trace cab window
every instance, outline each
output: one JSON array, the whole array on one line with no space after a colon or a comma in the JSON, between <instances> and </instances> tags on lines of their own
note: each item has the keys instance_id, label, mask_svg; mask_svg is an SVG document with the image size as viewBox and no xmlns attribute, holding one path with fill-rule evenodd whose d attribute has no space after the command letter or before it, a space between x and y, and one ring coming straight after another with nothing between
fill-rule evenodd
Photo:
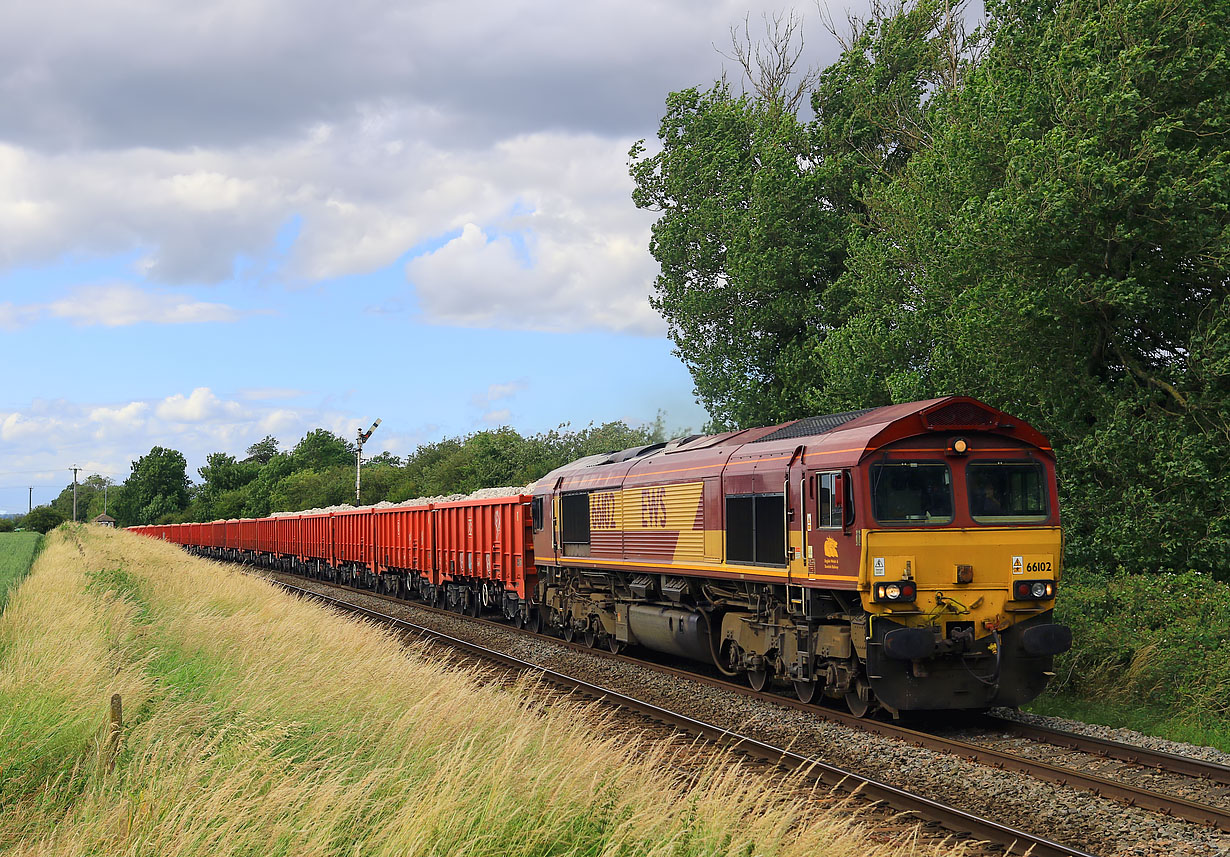
<instances>
[{"instance_id":1,"label":"cab window","mask_svg":"<svg viewBox=\"0 0 1230 857\"><path fill-rule=\"evenodd\" d=\"M953 519L953 502L951 474L947 465L941 462L888 462L872 465L870 469L873 516L883 524L940 525L951 523Z\"/></svg>"},{"instance_id":2,"label":"cab window","mask_svg":"<svg viewBox=\"0 0 1230 857\"><path fill-rule=\"evenodd\" d=\"M842 528L842 523L841 507L836 503L836 492L839 488L838 483L838 473L821 473L816 476L817 516L816 527L821 528Z\"/></svg>"},{"instance_id":3,"label":"cab window","mask_svg":"<svg viewBox=\"0 0 1230 857\"><path fill-rule=\"evenodd\" d=\"M1048 516L1047 500L1048 488L1045 470L1038 462L970 462L966 472L971 517L978 523L1037 523L1045 521Z\"/></svg>"}]
</instances>

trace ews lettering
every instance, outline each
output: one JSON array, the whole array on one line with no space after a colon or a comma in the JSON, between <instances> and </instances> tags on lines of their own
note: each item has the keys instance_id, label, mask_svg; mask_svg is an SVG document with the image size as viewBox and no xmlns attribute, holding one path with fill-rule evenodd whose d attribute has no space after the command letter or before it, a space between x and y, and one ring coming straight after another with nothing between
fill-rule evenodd
<instances>
[{"instance_id":1,"label":"ews lettering","mask_svg":"<svg viewBox=\"0 0 1230 857\"><path fill-rule=\"evenodd\" d=\"M666 488L643 489L641 496L641 527L658 527L663 528L667 527Z\"/></svg>"}]
</instances>

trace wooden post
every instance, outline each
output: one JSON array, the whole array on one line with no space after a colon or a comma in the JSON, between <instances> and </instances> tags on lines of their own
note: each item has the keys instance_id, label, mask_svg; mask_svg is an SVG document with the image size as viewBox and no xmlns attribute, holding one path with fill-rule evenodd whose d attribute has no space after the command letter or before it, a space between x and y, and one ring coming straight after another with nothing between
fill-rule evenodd
<instances>
[{"instance_id":1,"label":"wooden post","mask_svg":"<svg viewBox=\"0 0 1230 857\"><path fill-rule=\"evenodd\" d=\"M110 732L108 740L108 754L107 771L113 770L119 746L119 742L123 724L121 695L117 693L111 697L110 712Z\"/></svg>"}]
</instances>

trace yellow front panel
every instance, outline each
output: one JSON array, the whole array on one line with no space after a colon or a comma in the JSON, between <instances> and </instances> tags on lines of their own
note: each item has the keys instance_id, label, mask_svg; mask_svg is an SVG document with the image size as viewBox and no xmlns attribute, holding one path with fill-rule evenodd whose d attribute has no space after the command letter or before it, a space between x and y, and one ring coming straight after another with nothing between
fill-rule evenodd
<instances>
[{"instance_id":1,"label":"yellow front panel","mask_svg":"<svg viewBox=\"0 0 1230 857\"><path fill-rule=\"evenodd\" d=\"M865 607L869 613L893 616L894 620L914 627L952 621L974 621L978 637L988 633L987 624L1006 625L1053 605L1053 600L1034 602L1013 602L1009 596L1013 580L1059 580L1061 573L1061 537L1059 528L1006 527L1002 528L864 531L859 581ZM915 604L887 605L872 601L871 588L877 582L899 581L907 576L907 567L919 590ZM955 582L958 565L972 566L972 581L963 585Z\"/></svg>"}]
</instances>

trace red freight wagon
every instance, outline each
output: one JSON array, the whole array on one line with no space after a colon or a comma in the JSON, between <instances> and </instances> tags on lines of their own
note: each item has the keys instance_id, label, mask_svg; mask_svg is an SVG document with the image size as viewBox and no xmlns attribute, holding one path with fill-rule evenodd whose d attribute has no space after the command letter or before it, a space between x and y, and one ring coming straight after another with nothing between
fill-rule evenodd
<instances>
[{"instance_id":1,"label":"red freight wagon","mask_svg":"<svg viewBox=\"0 0 1230 857\"><path fill-rule=\"evenodd\" d=\"M280 516L271 519L273 531L273 552L282 556L290 556L299 554L300 516Z\"/></svg>"},{"instance_id":2,"label":"red freight wagon","mask_svg":"<svg viewBox=\"0 0 1230 857\"><path fill-rule=\"evenodd\" d=\"M373 570L374 543L373 516L371 509L351 512L339 512L334 514L334 563L348 563L366 566L368 570Z\"/></svg>"},{"instance_id":3,"label":"red freight wagon","mask_svg":"<svg viewBox=\"0 0 1230 857\"><path fill-rule=\"evenodd\" d=\"M263 554L271 554L276 553L274 519L270 518L255 519L256 527L256 533L255 550Z\"/></svg>"},{"instance_id":4,"label":"red freight wagon","mask_svg":"<svg viewBox=\"0 0 1230 857\"><path fill-rule=\"evenodd\" d=\"M433 546L432 506L424 506L387 508L374 511L373 520L375 539L377 572L392 570L429 573L433 568L431 551Z\"/></svg>"},{"instance_id":5,"label":"red freight wagon","mask_svg":"<svg viewBox=\"0 0 1230 857\"><path fill-rule=\"evenodd\" d=\"M202 534L201 545L212 548L220 548L224 546L224 522L215 521L213 522L202 524L203 532Z\"/></svg>"},{"instance_id":6,"label":"red freight wagon","mask_svg":"<svg viewBox=\"0 0 1230 857\"><path fill-rule=\"evenodd\" d=\"M524 494L483 500L439 504L432 507L436 519L436 557L440 577L446 580L460 578L499 582L504 590L525 598L527 592L526 577L530 575L529 592L533 595L534 571L529 509L530 498Z\"/></svg>"},{"instance_id":7,"label":"red freight wagon","mask_svg":"<svg viewBox=\"0 0 1230 857\"><path fill-rule=\"evenodd\" d=\"M238 521L239 529L239 548L245 551L252 552L259 550L258 533L258 519L242 519Z\"/></svg>"},{"instance_id":8,"label":"red freight wagon","mask_svg":"<svg viewBox=\"0 0 1230 857\"><path fill-rule=\"evenodd\" d=\"M326 513L318 514L304 515L300 517L300 539L301 559L319 559L333 565L333 515Z\"/></svg>"}]
</instances>

